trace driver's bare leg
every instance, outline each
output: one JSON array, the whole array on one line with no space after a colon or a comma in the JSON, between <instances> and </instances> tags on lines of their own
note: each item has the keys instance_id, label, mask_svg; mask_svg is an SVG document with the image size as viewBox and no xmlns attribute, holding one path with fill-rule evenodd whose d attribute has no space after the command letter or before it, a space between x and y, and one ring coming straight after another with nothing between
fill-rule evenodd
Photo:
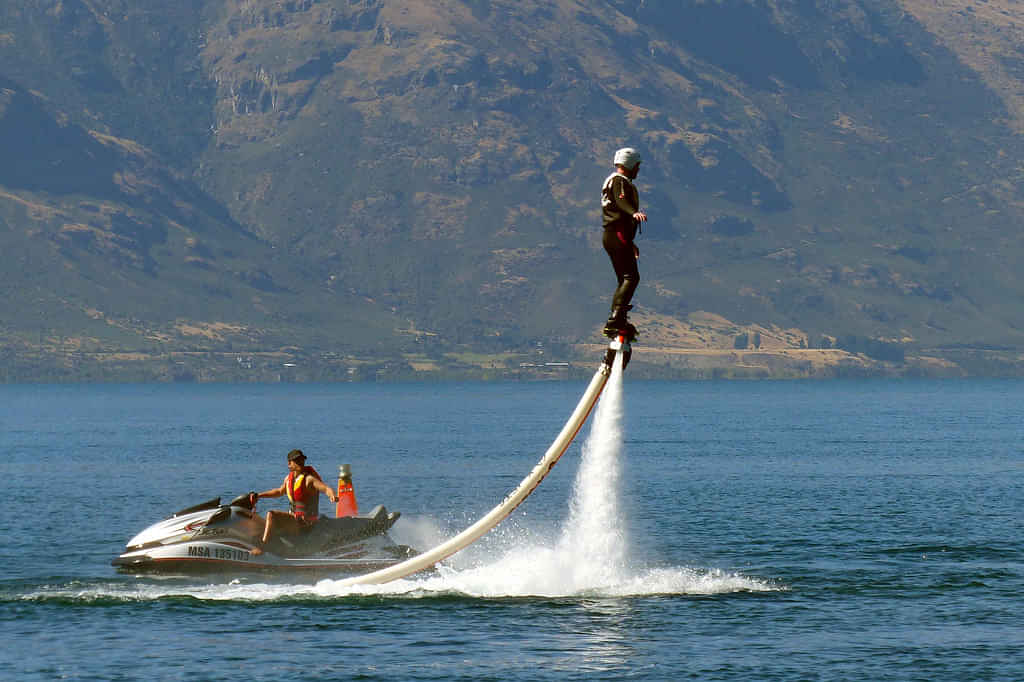
<instances>
[{"instance_id":1,"label":"driver's bare leg","mask_svg":"<svg viewBox=\"0 0 1024 682\"><path fill-rule=\"evenodd\" d=\"M272 529L275 525L280 527L280 532L287 534L295 534L299 529L299 523L291 513L275 510L271 510L267 512L264 532L260 543L265 546L270 540L272 533ZM258 546L249 551L252 555L257 556L263 553L262 547Z\"/></svg>"}]
</instances>

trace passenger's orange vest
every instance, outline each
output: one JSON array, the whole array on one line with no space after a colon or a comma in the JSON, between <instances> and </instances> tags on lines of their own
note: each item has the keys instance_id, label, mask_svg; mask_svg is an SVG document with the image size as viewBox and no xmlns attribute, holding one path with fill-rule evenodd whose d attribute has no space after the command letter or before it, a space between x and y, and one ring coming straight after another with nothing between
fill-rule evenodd
<instances>
[{"instance_id":1,"label":"passenger's orange vest","mask_svg":"<svg viewBox=\"0 0 1024 682\"><path fill-rule=\"evenodd\" d=\"M292 513L298 520L315 521L319 515L319 499L320 491L314 488L308 490L306 484L306 476L310 476L322 481L320 476L312 466L304 466L301 473L290 472L286 484L286 489Z\"/></svg>"}]
</instances>

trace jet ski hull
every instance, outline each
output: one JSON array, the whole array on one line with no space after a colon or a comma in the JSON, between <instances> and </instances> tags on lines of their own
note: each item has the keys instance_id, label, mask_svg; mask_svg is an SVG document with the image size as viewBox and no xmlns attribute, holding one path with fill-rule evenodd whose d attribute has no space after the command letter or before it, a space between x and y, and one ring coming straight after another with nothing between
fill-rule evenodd
<instances>
[{"instance_id":1,"label":"jet ski hull","mask_svg":"<svg viewBox=\"0 0 1024 682\"><path fill-rule=\"evenodd\" d=\"M196 574L225 573L292 573L355 575L387 568L416 554L412 549L392 542L382 545L369 541L348 546L344 556L303 557L297 558L281 557L268 550L257 556L251 553L252 545L200 541L180 543L173 546L124 553L111 562L120 572L133 573Z\"/></svg>"},{"instance_id":2,"label":"jet ski hull","mask_svg":"<svg viewBox=\"0 0 1024 682\"><path fill-rule=\"evenodd\" d=\"M262 554L253 554L263 530L263 520L249 508L243 496L228 505L219 505L219 498L184 510L145 529L128 542L126 551L111 562L120 572L139 573L192 574L259 572L352 575L387 568L416 554L411 548L395 543L386 533L400 516L379 506L368 515L334 519L322 518L298 535L275 537L263 549Z\"/></svg>"}]
</instances>

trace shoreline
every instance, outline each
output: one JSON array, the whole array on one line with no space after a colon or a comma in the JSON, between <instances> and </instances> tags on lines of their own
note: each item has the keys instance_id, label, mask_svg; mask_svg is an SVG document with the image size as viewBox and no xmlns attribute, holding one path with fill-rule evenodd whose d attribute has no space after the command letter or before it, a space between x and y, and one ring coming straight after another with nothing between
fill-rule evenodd
<instances>
[{"instance_id":1,"label":"shoreline","mask_svg":"<svg viewBox=\"0 0 1024 682\"><path fill-rule=\"evenodd\" d=\"M604 343L567 346L564 356L544 351L483 354L440 353L436 355L414 354L370 356L294 348L250 352L242 351L196 350L147 353L137 351L53 352L7 349L0 361L0 383L312 383L420 381L521 381L576 380L588 377L606 347ZM633 380L765 380L874 378L1024 378L1024 353L1005 350L975 349L929 349L915 352L907 351L901 361L882 360L839 349L701 349L660 346L648 347L636 342L628 373Z\"/></svg>"}]
</instances>

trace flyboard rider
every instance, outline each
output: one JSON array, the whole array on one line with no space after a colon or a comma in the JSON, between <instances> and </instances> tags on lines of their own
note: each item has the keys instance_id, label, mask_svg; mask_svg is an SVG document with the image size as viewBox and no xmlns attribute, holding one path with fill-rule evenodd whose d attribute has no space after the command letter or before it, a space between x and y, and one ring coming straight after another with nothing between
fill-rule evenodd
<instances>
[{"instance_id":1,"label":"flyboard rider","mask_svg":"<svg viewBox=\"0 0 1024 682\"><path fill-rule=\"evenodd\" d=\"M647 214L639 209L639 193L632 181L637 177L641 160L640 155L635 148L627 147L616 151L613 161L616 170L603 183L601 198L604 231L602 243L611 260L619 284L613 295L610 314L603 331L604 335L614 338L624 332L628 341L636 337L636 329L627 321L627 313L632 308L630 302L639 282L638 262L639 250L634 241L641 224L647 220Z\"/></svg>"},{"instance_id":2,"label":"flyboard rider","mask_svg":"<svg viewBox=\"0 0 1024 682\"><path fill-rule=\"evenodd\" d=\"M273 510L267 512L261 543L266 546L271 537L272 530L280 534L296 535L314 523L319 516L319 494L323 491L332 502L337 502L337 497L333 490L323 482L317 471L311 466L305 466L306 457L301 450L295 449L288 453L287 458L289 472L280 487L254 494L253 504L260 498L279 497L286 494L292 509L288 512ZM264 553L261 547L251 549L253 556Z\"/></svg>"}]
</instances>

